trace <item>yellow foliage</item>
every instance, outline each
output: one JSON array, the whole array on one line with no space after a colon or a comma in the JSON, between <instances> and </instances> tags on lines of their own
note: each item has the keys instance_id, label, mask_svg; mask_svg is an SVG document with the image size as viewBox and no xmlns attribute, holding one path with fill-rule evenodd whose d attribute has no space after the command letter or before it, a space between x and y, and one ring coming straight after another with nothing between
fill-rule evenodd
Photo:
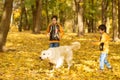
<instances>
[{"instance_id":1,"label":"yellow foliage","mask_svg":"<svg viewBox=\"0 0 120 80\"><path fill-rule=\"evenodd\" d=\"M46 11L44 10L42 10L42 15L45 16L46 16Z\"/></svg>"},{"instance_id":2,"label":"yellow foliage","mask_svg":"<svg viewBox=\"0 0 120 80\"><path fill-rule=\"evenodd\" d=\"M21 13L21 10L19 9L15 9L17 10L13 11L14 17L14 19L19 18Z\"/></svg>"},{"instance_id":3,"label":"yellow foliage","mask_svg":"<svg viewBox=\"0 0 120 80\"><path fill-rule=\"evenodd\" d=\"M97 80L119 80L120 78L120 45L119 41L118 43L111 42L110 45L110 52L108 56L108 60L109 60L113 68L113 71L108 70L106 67L103 73L98 72L99 66L99 58L100 54L98 48L98 46L94 45L92 45L92 40L95 40L94 34L85 34L85 35L81 37L77 37L75 33L66 33L63 37L62 42L61 40L61 45L68 45L72 42L74 41L78 41L81 43L81 47L78 51L74 51L73 58L73 64L70 70L67 69L67 66L65 62L64 64L64 68L63 66L59 69L52 72L52 71L48 70L51 69L51 66L50 66L48 61L47 60L43 61L40 60L39 57L41 51L45 49L48 49L49 45L49 43L48 39L45 34L38 34L40 35L31 34L31 32L17 32L11 31L9 33L7 41L6 46L8 49L9 50L3 53L0 53L0 80Z\"/></svg>"},{"instance_id":4,"label":"yellow foliage","mask_svg":"<svg viewBox=\"0 0 120 80\"><path fill-rule=\"evenodd\" d=\"M81 2L79 4L80 6L84 6L82 5L85 3Z\"/></svg>"}]
</instances>

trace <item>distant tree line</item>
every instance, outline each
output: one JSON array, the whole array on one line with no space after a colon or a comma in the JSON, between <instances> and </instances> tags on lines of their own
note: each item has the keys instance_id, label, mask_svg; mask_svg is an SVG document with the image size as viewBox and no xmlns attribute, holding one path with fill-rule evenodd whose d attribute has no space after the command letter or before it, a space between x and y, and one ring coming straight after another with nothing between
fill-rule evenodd
<instances>
[{"instance_id":1,"label":"distant tree line","mask_svg":"<svg viewBox=\"0 0 120 80\"><path fill-rule=\"evenodd\" d=\"M113 35L113 41L118 41L120 37L120 0L1 0L0 3L1 4L0 11L0 16L1 20L0 25L0 51L2 51L6 42L7 35L10 27L10 23L11 25L15 25L18 27L18 31L28 30L32 30L32 32L36 34L41 33L41 31L46 29L47 25L50 23L50 19L52 15L56 15L59 17L59 21L64 28L66 32L67 32L70 28L71 32L77 33L78 36L81 36L85 34L86 33L96 33L98 25L103 24L107 25L107 32ZM66 24L70 23L69 24L69 25Z\"/></svg>"}]
</instances>

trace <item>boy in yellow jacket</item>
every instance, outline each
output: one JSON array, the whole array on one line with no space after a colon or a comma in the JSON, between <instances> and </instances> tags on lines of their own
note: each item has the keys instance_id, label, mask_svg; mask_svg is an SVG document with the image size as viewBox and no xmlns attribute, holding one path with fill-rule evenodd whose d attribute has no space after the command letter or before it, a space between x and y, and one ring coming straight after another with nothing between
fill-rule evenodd
<instances>
[{"instance_id":1,"label":"boy in yellow jacket","mask_svg":"<svg viewBox=\"0 0 120 80\"><path fill-rule=\"evenodd\" d=\"M109 44L110 38L106 32L106 26L103 24L98 27L98 28L101 35L100 40L101 41L97 44L99 44L99 48L101 53L100 58L100 70L103 70L104 68L104 64L106 64L107 68L110 69L112 68L108 61L107 62L107 57L109 50Z\"/></svg>"},{"instance_id":2,"label":"boy in yellow jacket","mask_svg":"<svg viewBox=\"0 0 120 80\"><path fill-rule=\"evenodd\" d=\"M50 47L59 47L60 43L59 43L61 38L63 34L63 29L61 25L57 23L57 18L58 20L57 16L52 16L51 21L52 19L52 23L49 24L47 30L47 35L49 38L50 43Z\"/></svg>"}]
</instances>

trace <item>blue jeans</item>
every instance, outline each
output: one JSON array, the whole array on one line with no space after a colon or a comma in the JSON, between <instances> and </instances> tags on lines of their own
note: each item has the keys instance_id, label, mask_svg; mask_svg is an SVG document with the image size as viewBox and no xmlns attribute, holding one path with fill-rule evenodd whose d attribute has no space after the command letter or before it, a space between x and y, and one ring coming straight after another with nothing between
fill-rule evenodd
<instances>
[{"instance_id":1,"label":"blue jeans","mask_svg":"<svg viewBox=\"0 0 120 80\"><path fill-rule=\"evenodd\" d=\"M101 53L100 58L100 69L104 70L102 69L104 69L104 64L106 64L107 68L109 68L110 70L111 66L107 60L107 53Z\"/></svg>"},{"instance_id":2,"label":"blue jeans","mask_svg":"<svg viewBox=\"0 0 120 80\"><path fill-rule=\"evenodd\" d=\"M52 48L55 47L59 47L60 44L58 43L50 43L50 47Z\"/></svg>"}]
</instances>

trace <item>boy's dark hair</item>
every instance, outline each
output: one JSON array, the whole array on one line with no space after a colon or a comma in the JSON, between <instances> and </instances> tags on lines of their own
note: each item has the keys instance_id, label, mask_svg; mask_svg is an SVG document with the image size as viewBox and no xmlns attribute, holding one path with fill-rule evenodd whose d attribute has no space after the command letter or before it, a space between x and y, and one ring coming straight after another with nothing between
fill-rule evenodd
<instances>
[{"instance_id":1,"label":"boy's dark hair","mask_svg":"<svg viewBox=\"0 0 120 80\"><path fill-rule=\"evenodd\" d=\"M98 28L98 30L101 30L106 32L106 26L103 24L101 24Z\"/></svg>"},{"instance_id":2,"label":"boy's dark hair","mask_svg":"<svg viewBox=\"0 0 120 80\"><path fill-rule=\"evenodd\" d=\"M55 18L57 21L58 17L55 15L54 14L51 18L51 19Z\"/></svg>"}]
</instances>

